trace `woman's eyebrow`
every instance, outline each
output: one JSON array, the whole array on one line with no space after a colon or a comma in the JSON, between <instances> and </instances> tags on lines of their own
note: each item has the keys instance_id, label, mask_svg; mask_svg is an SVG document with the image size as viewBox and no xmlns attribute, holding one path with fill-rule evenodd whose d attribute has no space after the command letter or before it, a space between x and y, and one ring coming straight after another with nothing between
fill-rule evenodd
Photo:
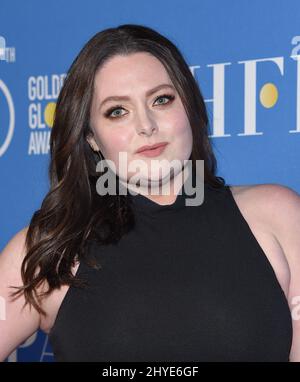
<instances>
[{"instance_id":1,"label":"woman's eyebrow","mask_svg":"<svg viewBox=\"0 0 300 382\"><path fill-rule=\"evenodd\" d=\"M110 96L106 98L100 103L99 109L106 103L109 101L129 101L131 97L127 96ZM170 84L161 84L151 89L146 92L146 96L148 97L158 91L163 88L170 88L174 90L175 90L174 86Z\"/></svg>"}]
</instances>

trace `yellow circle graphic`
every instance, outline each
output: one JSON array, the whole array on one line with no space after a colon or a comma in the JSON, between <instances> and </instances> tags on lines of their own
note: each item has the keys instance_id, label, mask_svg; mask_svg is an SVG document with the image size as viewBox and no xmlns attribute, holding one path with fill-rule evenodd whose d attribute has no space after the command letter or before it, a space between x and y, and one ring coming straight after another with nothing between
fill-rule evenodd
<instances>
[{"instance_id":1,"label":"yellow circle graphic","mask_svg":"<svg viewBox=\"0 0 300 382\"><path fill-rule=\"evenodd\" d=\"M272 83L267 83L261 88L260 95L260 101L262 105L266 108L270 108L274 106L276 103L278 99L278 91L276 86Z\"/></svg>"},{"instance_id":2,"label":"yellow circle graphic","mask_svg":"<svg viewBox=\"0 0 300 382\"><path fill-rule=\"evenodd\" d=\"M46 106L44 112L44 117L46 124L50 127L52 127L53 126L55 110L56 106L56 103L54 102L49 102Z\"/></svg>"}]
</instances>

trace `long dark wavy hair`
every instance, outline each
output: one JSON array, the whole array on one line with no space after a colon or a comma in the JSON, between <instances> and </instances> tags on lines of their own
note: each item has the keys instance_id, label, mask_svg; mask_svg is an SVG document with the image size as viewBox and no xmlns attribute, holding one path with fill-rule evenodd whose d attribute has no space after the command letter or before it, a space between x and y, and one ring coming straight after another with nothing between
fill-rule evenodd
<instances>
[{"instance_id":1,"label":"long dark wavy hair","mask_svg":"<svg viewBox=\"0 0 300 382\"><path fill-rule=\"evenodd\" d=\"M96 164L99 159L89 145L86 138L92 133L89 122L95 75L97 70L109 59L116 55L127 55L138 52L148 52L157 58L164 66L182 101L192 129L193 141L191 157L193 170L197 160L204 160L204 182L218 189L224 186L224 178L216 176L216 160L209 139L209 123L205 103L198 85L188 65L177 47L168 39L149 27L131 24L126 24L113 28L108 28L94 35L84 46L69 69L58 98L50 142L50 162L49 167L50 189L43 200L40 208L32 216L26 236L26 253L21 269L23 285L14 292L14 296L24 293L25 303L34 306L40 314L46 314L41 306L41 298L63 285L84 286L84 281L74 277L72 268L76 261L86 261L93 267L99 266L87 256L87 246L92 240L104 244L117 242L124 234L134 227L134 216L127 195L100 196L96 190L96 182L100 174L96 172ZM38 287L46 284L47 288L41 293L37 293Z\"/></svg>"}]
</instances>

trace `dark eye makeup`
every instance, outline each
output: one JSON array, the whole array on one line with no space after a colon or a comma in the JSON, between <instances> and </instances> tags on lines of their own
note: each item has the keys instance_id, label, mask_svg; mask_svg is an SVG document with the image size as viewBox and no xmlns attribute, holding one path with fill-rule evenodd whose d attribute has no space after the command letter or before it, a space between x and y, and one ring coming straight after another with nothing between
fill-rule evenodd
<instances>
[{"instance_id":1,"label":"dark eye makeup","mask_svg":"<svg viewBox=\"0 0 300 382\"><path fill-rule=\"evenodd\" d=\"M115 105L107 110L104 114L105 117L107 118L114 119L118 118L123 115L117 116L111 116L112 113L117 110L124 109L122 105ZM165 94L161 95L155 99L155 102L160 99L165 98L167 98L169 101L165 103L160 103L159 106L162 106L170 104L175 98L175 96L170 94Z\"/></svg>"}]
</instances>

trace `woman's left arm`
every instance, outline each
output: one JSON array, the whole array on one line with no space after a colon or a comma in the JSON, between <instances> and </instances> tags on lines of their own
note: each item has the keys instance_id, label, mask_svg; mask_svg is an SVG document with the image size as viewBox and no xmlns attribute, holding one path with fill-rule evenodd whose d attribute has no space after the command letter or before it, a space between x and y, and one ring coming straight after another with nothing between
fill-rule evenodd
<instances>
[{"instance_id":1,"label":"woman's left arm","mask_svg":"<svg viewBox=\"0 0 300 382\"><path fill-rule=\"evenodd\" d=\"M293 190L287 187L279 185L269 185L268 193L270 198L268 203L269 207L271 227L274 235L282 247L288 263L290 271L290 281L288 295L288 299L291 311L293 326L293 340L290 355L290 361L295 362L300 362L300 195Z\"/></svg>"}]
</instances>

